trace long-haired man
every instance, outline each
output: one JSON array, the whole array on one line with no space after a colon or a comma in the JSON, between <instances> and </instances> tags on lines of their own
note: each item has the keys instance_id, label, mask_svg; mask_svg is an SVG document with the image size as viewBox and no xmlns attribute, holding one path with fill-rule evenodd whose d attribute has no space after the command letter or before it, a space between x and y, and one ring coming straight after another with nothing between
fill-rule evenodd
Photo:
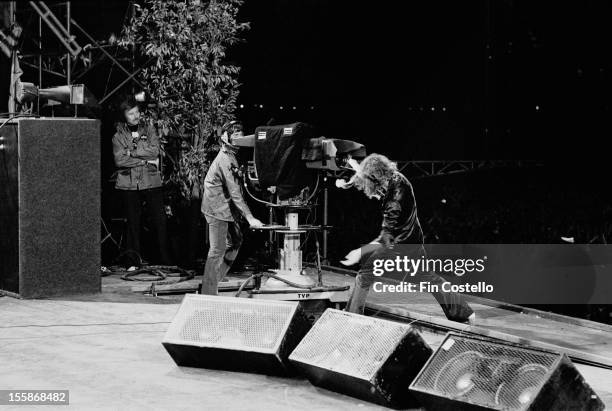
<instances>
[{"instance_id":1,"label":"long-haired man","mask_svg":"<svg viewBox=\"0 0 612 411\"><path fill-rule=\"evenodd\" d=\"M393 259L400 254L393 247L398 244L402 245L401 255L417 260L426 254L423 245L423 232L418 218L416 202L412 186L406 177L397 170L396 164L381 154L371 154L362 161L354 178L355 186L370 198L376 198L381 201L383 218L381 231L378 237L368 245L351 251L341 263L352 266L361 260L362 263L356 279L352 295L347 306L348 311L363 314L369 289L375 278L373 271L374 261L378 259ZM475 314L460 294L439 292L433 294L449 319L462 322L473 322ZM418 281L428 281L432 284L440 284L445 281L436 274L424 271L417 274Z\"/></svg>"}]
</instances>

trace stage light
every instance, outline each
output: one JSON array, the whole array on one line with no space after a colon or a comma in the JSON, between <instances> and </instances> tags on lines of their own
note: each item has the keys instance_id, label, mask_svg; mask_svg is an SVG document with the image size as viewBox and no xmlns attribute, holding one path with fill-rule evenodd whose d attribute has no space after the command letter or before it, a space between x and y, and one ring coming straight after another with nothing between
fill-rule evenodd
<instances>
[{"instance_id":1,"label":"stage light","mask_svg":"<svg viewBox=\"0 0 612 411\"><path fill-rule=\"evenodd\" d=\"M535 107L536 111L539 111L540 108L539 105L536 105Z\"/></svg>"},{"instance_id":2,"label":"stage light","mask_svg":"<svg viewBox=\"0 0 612 411\"><path fill-rule=\"evenodd\" d=\"M446 111L446 107L442 107L442 111Z\"/></svg>"},{"instance_id":3,"label":"stage light","mask_svg":"<svg viewBox=\"0 0 612 411\"><path fill-rule=\"evenodd\" d=\"M284 107L282 106L280 106L280 110L283 110Z\"/></svg>"},{"instance_id":4,"label":"stage light","mask_svg":"<svg viewBox=\"0 0 612 411\"><path fill-rule=\"evenodd\" d=\"M432 106L431 109L431 111L435 111L435 107Z\"/></svg>"},{"instance_id":5,"label":"stage light","mask_svg":"<svg viewBox=\"0 0 612 411\"><path fill-rule=\"evenodd\" d=\"M38 89L38 87L32 83L18 81L16 88L16 100L22 104L34 101L37 97L42 101L47 102L47 104L52 105L51 101L55 101L58 104L63 103L77 105L83 105L93 107L98 105L97 99L91 93L83 84L77 84L67 85L43 89Z\"/></svg>"},{"instance_id":6,"label":"stage light","mask_svg":"<svg viewBox=\"0 0 612 411\"><path fill-rule=\"evenodd\" d=\"M261 109L263 109L263 105L260 104L259 107Z\"/></svg>"},{"instance_id":7,"label":"stage light","mask_svg":"<svg viewBox=\"0 0 612 411\"><path fill-rule=\"evenodd\" d=\"M83 104L84 102L84 85L82 84L74 84L70 86L70 93L69 100L70 104ZM144 92L143 95L144 97Z\"/></svg>"},{"instance_id":8,"label":"stage light","mask_svg":"<svg viewBox=\"0 0 612 411\"><path fill-rule=\"evenodd\" d=\"M293 106L293 110L296 110L296 106Z\"/></svg>"},{"instance_id":9,"label":"stage light","mask_svg":"<svg viewBox=\"0 0 612 411\"><path fill-rule=\"evenodd\" d=\"M242 104L240 104L240 108L243 109L244 107L244 105Z\"/></svg>"}]
</instances>

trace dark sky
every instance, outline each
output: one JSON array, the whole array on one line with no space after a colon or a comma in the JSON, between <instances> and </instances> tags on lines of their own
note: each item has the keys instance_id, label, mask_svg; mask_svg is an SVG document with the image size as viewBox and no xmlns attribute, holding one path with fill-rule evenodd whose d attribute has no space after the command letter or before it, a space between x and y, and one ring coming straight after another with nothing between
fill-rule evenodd
<instances>
[{"instance_id":1,"label":"dark sky","mask_svg":"<svg viewBox=\"0 0 612 411\"><path fill-rule=\"evenodd\" d=\"M251 22L251 30L245 34L245 43L234 48L228 55L242 67L241 117L250 129L267 122L309 121L326 136L347 138L365 142L371 151L382 151L397 159L552 158L588 159L608 156L602 148L610 134L612 27L608 20L612 13L610 2L575 0L564 2L519 0L429 1L261 0L246 0L240 15L241 20ZM97 38L104 39L121 28L127 2L105 0L98 2L73 2L74 17ZM88 87L101 93L107 85L109 67L105 66L85 80ZM111 86L123 78L115 71L110 80Z\"/></svg>"}]
</instances>

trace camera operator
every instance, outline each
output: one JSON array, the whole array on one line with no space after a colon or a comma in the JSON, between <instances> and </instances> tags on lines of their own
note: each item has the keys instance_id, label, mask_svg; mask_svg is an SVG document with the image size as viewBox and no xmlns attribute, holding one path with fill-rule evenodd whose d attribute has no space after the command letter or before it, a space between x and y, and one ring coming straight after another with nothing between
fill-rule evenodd
<instances>
[{"instance_id":1,"label":"camera operator","mask_svg":"<svg viewBox=\"0 0 612 411\"><path fill-rule=\"evenodd\" d=\"M232 144L233 138L242 137L242 125L238 122L232 121L223 126L221 133L221 149L210 166L205 178L201 210L208 222L210 247L208 253L202 281L202 294L216 295L218 291L218 284L228 272L237 255L242 242L242 233L239 225L240 215L244 216L251 227L259 227L264 224L253 216L243 197L238 170L238 164L236 156L239 148Z\"/></svg>"},{"instance_id":2,"label":"camera operator","mask_svg":"<svg viewBox=\"0 0 612 411\"><path fill-rule=\"evenodd\" d=\"M149 219L156 236L159 254L158 263L166 265L170 264L170 260L167 247L166 218L163 201L162 177L159 167L159 157L160 153L159 138L152 124L142 124L139 106L135 99L129 97L120 104L119 109L124 121L118 123L116 132L112 140L115 164L118 168L115 188L121 191L124 203L127 220L127 245L128 251L137 252L139 260L137 263L142 264L140 234L143 205L145 201Z\"/></svg>"}]
</instances>

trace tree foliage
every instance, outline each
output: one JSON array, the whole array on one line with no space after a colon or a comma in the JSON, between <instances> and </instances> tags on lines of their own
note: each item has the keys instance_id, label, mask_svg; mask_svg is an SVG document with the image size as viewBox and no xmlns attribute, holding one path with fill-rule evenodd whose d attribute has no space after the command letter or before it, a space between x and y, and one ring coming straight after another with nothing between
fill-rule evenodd
<instances>
[{"instance_id":1,"label":"tree foliage","mask_svg":"<svg viewBox=\"0 0 612 411\"><path fill-rule=\"evenodd\" d=\"M145 0L139 4L135 3L133 16L125 27L119 44L125 47L133 47L136 55L143 58L148 63L139 74L139 80L147 87L146 91L157 104L152 113L160 127L188 136L189 150L181 158L178 170L174 177L180 184L182 193L188 198L199 195L199 187L208 167L218 148L216 136L217 129L233 118L238 94L238 81L239 67L229 64L225 60L228 48L238 42L243 31L248 28L248 23L238 23L237 13L244 0Z\"/></svg>"}]
</instances>

